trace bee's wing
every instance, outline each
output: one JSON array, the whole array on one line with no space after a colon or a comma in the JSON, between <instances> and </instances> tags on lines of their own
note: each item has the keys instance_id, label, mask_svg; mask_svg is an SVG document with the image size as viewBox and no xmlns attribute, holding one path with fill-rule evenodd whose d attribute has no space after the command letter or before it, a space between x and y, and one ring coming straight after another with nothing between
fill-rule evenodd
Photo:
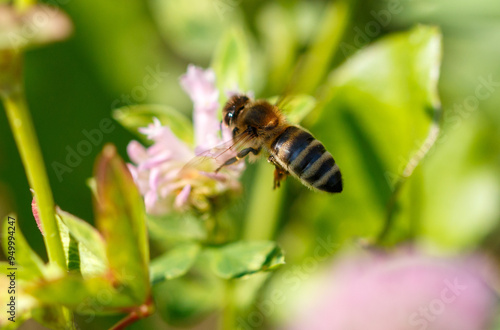
<instances>
[{"instance_id":1,"label":"bee's wing","mask_svg":"<svg viewBox=\"0 0 500 330\"><path fill-rule=\"evenodd\" d=\"M304 68L304 60L299 58L298 62L288 80L288 82L281 94L270 99L269 101L275 105L280 111L288 119L290 123L299 124L310 112L316 106L316 102L315 98L307 94L301 93L299 85L300 85L300 75Z\"/></svg>"},{"instance_id":2,"label":"bee's wing","mask_svg":"<svg viewBox=\"0 0 500 330\"><path fill-rule=\"evenodd\" d=\"M188 162L181 170L181 172L186 172L194 170L208 172L214 172L224 164L229 159L236 156L239 151L251 145L254 137L250 131L244 131L233 139L222 143L221 144L202 152Z\"/></svg>"},{"instance_id":3,"label":"bee's wing","mask_svg":"<svg viewBox=\"0 0 500 330\"><path fill-rule=\"evenodd\" d=\"M278 97L274 104L276 106L280 109L280 111L284 113L285 114L290 111L289 107L287 107L292 99L292 98L291 94L286 91L285 92L278 96Z\"/></svg>"},{"instance_id":4,"label":"bee's wing","mask_svg":"<svg viewBox=\"0 0 500 330\"><path fill-rule=\"evenodd\" d=\"M272 98L268 101L275 105L291 124L300 125L301 121L314 109L317 103L314 97L306 94L298 94L294 95L290 94L282 94L281 96ZM275 98L277 101L273 102Z\"/></svg>"}]
</instances>

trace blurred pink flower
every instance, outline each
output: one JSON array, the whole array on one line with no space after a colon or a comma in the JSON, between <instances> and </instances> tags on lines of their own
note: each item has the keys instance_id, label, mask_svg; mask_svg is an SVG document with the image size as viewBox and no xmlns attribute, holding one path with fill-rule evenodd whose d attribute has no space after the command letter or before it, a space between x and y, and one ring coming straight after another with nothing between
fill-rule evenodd
<instances>
[{"instance_id":1,"label":"blurred pink flower","mask_svg":"<svg viewBox=\"0 0 500 330\"><path fill-rule=\"evenodd\" d=\"M482 273L488 266L487 260L477 257L466 259L435 259L407 251L388 255L382 254L351 258L338 262L328 274L328 279L320 283L321 292L317 292L314 302L302 305L303 309L286 330L301 330L305 329L320 330L481 330L490 329L496 309L497 299L493 291L485 284L486 280Z\"/></svg>"},{"instance_id":2,"label":"blurred pink flower","mask_svg":"<svg viewBox=\"0 0 500 330\"><path fill-rule=\"evenodd\" d=\"M238 179L244 167L244 163L227 166L218 174L213 173L217 166L215 161L203 164L203 169L194 167L186 166L195 156L203 152L232 139L231 133L227 127L223 126L220 133L221 126L217 116L219 91L215 88L215 73L209 69L205 70L190 64L186 74L181 77L180 82L183 88L187 92L194 104L193 122L194 122L196 146L194 150L177 138L168 126L163 126L157 118L147 127L139 130L154 142L151 147L146 148L136 141L131 141L127 149L130 158L134 164L129 164L129 168L144 198L147 212L156 215L164 214L174 210L185 210L191 208L204 212L210 208L210 199L221 194L238 191L241 189ZM233 157L234 153L230 151L224 154L225 158Z\"/></svg>"}]
</instances>

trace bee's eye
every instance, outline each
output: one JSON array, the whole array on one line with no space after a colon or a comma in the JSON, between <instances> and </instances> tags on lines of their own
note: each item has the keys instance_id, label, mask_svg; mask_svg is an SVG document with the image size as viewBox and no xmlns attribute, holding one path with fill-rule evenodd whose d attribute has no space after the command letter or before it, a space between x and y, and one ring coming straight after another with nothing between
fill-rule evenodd
<instances>
[{"instance_id":1,"label":"bee's eye","mask_svg":"<svg viewBox=\"0 0 500 330\"><path fill-rule=\"evenodd\" d=\"M231 124L232 119L233 115L233 112L229 112L225 115L225 119L224 120L227 126L230 126Z\"/></svg>"}]
</instances>

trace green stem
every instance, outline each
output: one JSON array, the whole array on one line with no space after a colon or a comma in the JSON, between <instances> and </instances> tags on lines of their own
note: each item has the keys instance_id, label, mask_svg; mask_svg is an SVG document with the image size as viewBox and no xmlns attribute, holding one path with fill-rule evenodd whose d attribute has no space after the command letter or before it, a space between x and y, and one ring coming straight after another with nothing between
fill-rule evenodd
<instances>
[{"instance_id":1,"label":"green stem","mask_svg":"<svg viewBox=\"0 0 500 330\"><path fill-rule=\"evenodd\" d=\"M280 213L280 207L283 195L284 187L273 190L273 174L274 168L272 165L262 161L258 165L256 176L256 182L252 188L252 193L245 222L245 226L243 234L243 239L248 240L268 240L273 239Z\"/></svg>"},{"instance_id":2,"label":"green stem","mask_svg":"<svg viewBox=\"0 0 500 330\"><path fill-rule=\"evenodd\" d=\"M243 233L243 240L270 240L274 237L279 216L281 202L283 194L283 188L275 190L272 189L273 184L272 180L273 176L274 167L263 161L258 164L257 172L255 176L257 181L253 184L249 206L249 211L245 220L245 227ZM225 308L223 312L220 328L224 330L236 329L238 306L234 296L239 283L234 280L226 280L225 297Z\"/></svg>"},{"instance_id":3,"label":"green stem","mask_svg":"<svg viewBox=\"0 0 500 330\"><path fill-rule=\"evenodd\" d=\"M62 269L66 269L65 261L65 257L55 216L55 211L53 198L38 141L36 136L35 131L22 88L18 87L2 96L7 115L27 176L29 184L34 190L36 200L39 210L39 214L44 232L44 240L47 251L49 262L58 266Z\"/></svg>"},{"instance_id":4,"label":"green stem","mask_svg":"<svg viewBox=\"0 0 500 330\"><path fill-rule=\"evenodd\" d=\"M125 329L132 324L144 318L148 317L153 314L154 308L151 301L149 301L144 304L140 306L136 309L132 311L120 321L110 328L110 330L120 330Z\"/></svg>"},{"instance_id":5,"label":"green stem","mask_svg":"<svg viewBox=\"0 0 500 330\"><path fill-rule=\"evenodd\" d=\"M235 289L235 285L234 280L226 280L225 295L225 307L222 318L221 327L222 330L232 330L236 328L236 316L237 312L236 307L236 302L234 301Z\"/></svg>"}]
</instances>

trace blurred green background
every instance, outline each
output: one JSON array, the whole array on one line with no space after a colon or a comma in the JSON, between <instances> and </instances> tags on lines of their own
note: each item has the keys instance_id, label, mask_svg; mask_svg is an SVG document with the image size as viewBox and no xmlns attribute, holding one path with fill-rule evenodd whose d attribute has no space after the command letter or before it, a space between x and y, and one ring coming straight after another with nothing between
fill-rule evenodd
<instances>
[{"instance_id":1,"label":"blurred green background","mask_svg":"<svg viewBox=\"0 0 500 330\"><path fill-rule=\"evenodd\" d=\"M184 1L162 0L114 2L90 0L63 0L58 6L70 16L74 24L74 34L68 41L29 51L26 55L25 76L28 100L43 153L56 203L63 209L91 222L93 216L90 192L85 183L92 174L93 162L105 142L113 142L126 159L126 144L135 137L114 121L115 129L69 173L63 173L61 182L52 167L53 162L65 163L68 146L74 148L84 137L82 130L98 129L101 119L111 118L112 110L128 104L155 103L169 105L189 115L193 106L177 80L189 63L208 68L220 38L233 28L241 32L246 41L250 69L246 89L255 91L257 97L269 97L285 91L290 81L296 82L296 91L311 94L319 100L319 107L302 122L330 150L343 172L345 192L334 197L312 192L290 178L281 192L271 192L272 168L264 164L250 165L244 177L245 191L234 212L247 220L248 238L275 238L286 252L287 265L279 271L285 272L313 253L319 239L332 239L338 247L356 245L359 239L375 241L388 217L387 206L393 195L393 182L424 142L432 124L433 112L427 91L423 91L414 73L438 59L439 54L423 54L422 59L414 54L412 42L384 39L390 33L408 30L420 23L438 26L443 36L442 62L438 88L442 104L441 135L431 151L401 190L391 213L392 224L383 244L416 240L434 253L463 253L496 242L494 233L500 229L500 161L500 8L496 0L346 1L270 1L204 0ZM31 193L3 110L0 115L0 211L2 216L13 210L17 211L20 226L34 249L44 256L43 242L31 214ZM137 92L150 70L168 73L157 86L143 95ZM287 317L289 310L287 303L267 321L271 327ZM388 48L365 48L379 39L392 40ZM116 319L102 318L103 326L112 324ZM150 322L165 327L155 316ZM268 287L284 285L270 281ZM259 199L254 192L264 188ZM270 222L275 228L261 228Z\"/></svg>"}]
</instances>

